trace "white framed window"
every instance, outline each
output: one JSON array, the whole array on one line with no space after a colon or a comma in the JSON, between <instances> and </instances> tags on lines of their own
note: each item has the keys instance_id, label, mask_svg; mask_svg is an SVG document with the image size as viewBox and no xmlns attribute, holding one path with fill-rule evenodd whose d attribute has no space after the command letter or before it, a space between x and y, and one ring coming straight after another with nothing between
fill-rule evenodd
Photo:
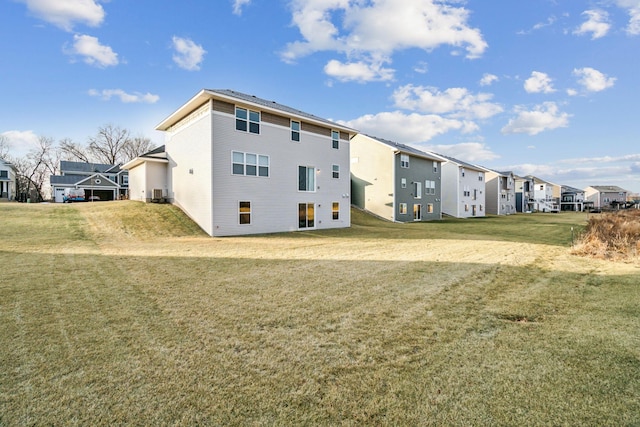
<instances>
[{"instance_id":1,"label":"white framed window","mask_svg":"<svg viewBox=\"0 0 640 427\"><path fill-rule=\"evenodd\" d=\"M232 151L232 174L236 175L269 177L270 161L269 156L252 153L247 153L236 151Z\"/></svg>"},{"instance_id":2,"label":"white framed window","mask_svg":"<svg viewBox=\"0 0 640 427\"><path fill-rule=\"evenodd\" d=\"M249 201L239 201L239 224L242 225L250 225L251 223L251 202Z\"/></svg>"},{"instance_id":3,"label":"white framed window","mask_svg":"<svg viewBox=\"0 0 640 427\"><path fill-rule=\"evenodd\" d=\"M331 132L332 138L332 148L335 149L339 149L339 147L340 133L337 131L333 131Z\"/></svg>"},{"instance_id":4,"label":"white framed window","mask_svg":"<svg viewBox=\"0 0 640 427\"><path fill-rule=\"evenodd\" d=\"M333 202L332 205L332 219L335 220L339 220L339 202Z\"/></svg>"},{"instance_id":5,"label":"white framed window","mask_svg":"<svg viewBox=\"0 0 640 427\"><path fill-rule=\"evenodd\" d=\"M405 215L406 213L407 215L407 203L400 203L399 206L399 214Z\"/></svg>"},{"instance_id":6,"label":"white framed window","mask_svg":"<svg viewBox=\"0 0 640 427\"><path fill-rule=\"evenodd\" d=\"M422 197L422 183L418 181L413 183L414 185L414 198L419 199Z\"/></svg>"},{"instance_id":7,"label":"white framed window","mask_svg":"<svg viewBox=\"0 0 640 427\"><path fill-rule=\"evenodd\" d=\"M301 191L311 192L315 192L316 189L315 184L315 177L316 171L315 167L305 166L299 166L298 181L298 190Z\"/></svg>"},{"instance_id":8,"label":"white framed window","mask_svg":"<svg viewBox=\"0 0 640 427\"><path fill-rule=\"evenodd\" d=\"M299 203L298 211L299 221L299 229L311 228L315 227L315 203Z\"/></svg>"},{"instance_id":9,"label":"white framed window","mask_svg":"<svg viewBox=\"0 0 640 427\"><path fill-rule=\"evenodd\" d=\"M419 204L414 204L413 207L414 221L419 221L422 219L421 210L421 205Z\"/></svg>"},{"instance_id":10,"label":"white framed window","mask_svg":"<svg viewBox=\"0 0 640 427\"><path fill-rule=\"evenodd\" d=\"M337 179L339 179L340 175L340 166L336 164L332 165L332 178Z\"/></svg>"},{"instance_id":11,"label":"white framed window","mask_svg":"<svg viewBox=\"0 0 640 427\"><path fill-rule=\"evenodd\" d=\"M464 177L465 177L465 169L463 168L461 168L461 176Z\"/></svg>"},{"instance_id":12,"label":"white framed window","mask_svg":"<svg viewBox=\"0 0 640 427\"><path fill-rule=\"evenodd\" d=\"M236 130L256 134L260 134L260 112L244 109L246 108L236 107L235 111L236 119Z\"/></svg>"},{"instance_id":13,"label":"white framed window","mask_svg":"<svg viewBox=\"0 0 640 427\"><path fill-rule=\"evenodd\" d=\"M435 195L435 181L430 180L426 180L425 183L425 194L428 194Z\"/></svg>"},{"instance_id":14,"label":"white framed window","mask_svg":"<svg viewBox=\"0 0 640 427\"><path fill-rule=\"evenodd\" d=\"M407 188L407 183L406 178L401 178L401 188Z\"/></svg>"},{"instance_id":15,"label":"white framed window","mask_svg":"<svg viewBox=\"0 0 640 427\"><path fill-rule=\"evenodd\" d=\"M479 181L483 181L483 179L484 177L482 172L478 172L478 179Z\"/></svg>"},{"instance_id":16,"label":"white framed window","mask_svg":"<svg viewBox=\"0 0 640 427\"><path fill-rule=\"evenodd\" d=\"M300 140L300 122L291 120L291 125L290 123L291 129L291 140L297 142L301 141Z\"/></svg>"},{"instance_id":17,"label":"white framed window","mask_svg":"<svg viewBox=\"0 0 640 427\"><path fill-rule=\"evenodd\" d=\"M438 162L435 162L434 160L433 165L433 172L436 173L438 172Z\"/></svg>"},{"instance_id":18,"label":"white framed window","mask_svg":"<svg viewBox=\"0 0 640 427\"><path fill-rule=\"evenodd\" d=\"M428 214L429 213L433 213L434 209L434 205L432 204L427 204L426 209Z\"/></svg>"},{"instance_id":19,"label":"white framed window","mask_svg":"<svg viewBox=\"0 0 640 427\"><path fill-rule=\"evenodd\" d=\"M409 155L405 154L402 154L400 155L401 159L401 168L409 168L409 162L410 164Z\"/></svg>"}]
</instances>

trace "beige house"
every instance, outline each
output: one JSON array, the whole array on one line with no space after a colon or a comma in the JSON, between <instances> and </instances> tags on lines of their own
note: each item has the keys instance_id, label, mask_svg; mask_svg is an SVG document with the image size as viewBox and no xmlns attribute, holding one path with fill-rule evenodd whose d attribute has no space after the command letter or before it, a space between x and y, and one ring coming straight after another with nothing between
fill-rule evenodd
<instances>
[{"instance_id":1,"label":"beige house","mask_svg":"<svg viewBox=\"0 0 640 427\"><path fill-rule=\"evenodd\" d=\"M164 151L150 152L121 166L129 171L131 200L147 201L161 198L178 206L211 236L223 236L350 227L350 172L349 155L350 139L358 132L344 126L278 103L235 91L204 89L197 94L159 124L156 129L165 132Z\"/></svg>"}]
</instances>

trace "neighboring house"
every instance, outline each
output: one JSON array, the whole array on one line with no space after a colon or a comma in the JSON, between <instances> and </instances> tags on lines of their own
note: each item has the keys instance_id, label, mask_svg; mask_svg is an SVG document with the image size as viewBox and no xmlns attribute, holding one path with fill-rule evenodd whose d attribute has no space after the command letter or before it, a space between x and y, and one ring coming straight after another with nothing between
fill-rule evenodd
<instances>
[{"instance_id":1,"label":"neighboring house","mask_svg":"<svg viewBox=\"0 0 640 427\"><path fill-rule=\"evenodd\" d=\"M626 206L627 198L627 191L617 186L589 186L584 190L586 201L593 203L593 207L597 209L616 209Z\"/></svg>"},{"instance_id":2,"label":"neighboring house","mask_svg":"<svg viewBox=\"0 0 640 427\"><path fill-rule=\"evenodd\" d=\"M408 146L375 137L359 134L351 139L351 203L356 206L387 220L402 222L424 221L441 219L441 163L444 159L436 155L427 153Z\"/></svg>"},{"instance_id":3,"label":"neighboring house","mask_svg":"<svg viewBox=\"0 0 640 427\"><path fill-rule=\"evenodd\" d=\"M573 187L567 186L562 186L562 189L560 207L561 211L575 211L580 212L584 210L585 206L585 191Z\"/></svg>"},{"instance_id":4,"label":"neighboring house","mask_svg":"<svg viewBox=\"0 0 640 427\"><path fill-rule=\"evenodd\" d=\"M534 210L541 212L559 212L560 208L561 186L541 179L537 177L533 177L534 183Z\"/></svg>"},{"instance_id":5,"label":"neighboring house","mask_svg":"<svg viewBox=\"0 0 640 427\"><path fill-rule=\"evenodd\" d=\"M535 207L534 192L535 179L531 176L515 176L516 186L515 193L516 191L516 211L522 213L528 213L533 211Z\"/></svg>"},{"instance_id":6,"label":"neighboring house","mask_svg":"<svg viewBox=\"0 0 640 427\"><path fill-rule=\"evenodd\" d=\"M80 189L84 189L87 198L92 197L99 198L99 200L115 200L127 198L129 185L128 180L128 171L122 169L119 165L115 165L66 161L60 161L60 175L52 175L50 179L53 195L54 202L62 202L65 188Z\"/></svg>"},{"instance_id":7,"label":"neighboring house","mask_svg":"<svg viewBox=\"0 0 640 427\"><path fill-rule=\"evenodd\" d=\"M349 141L357 131L284 105L231 90L204 90L197 94L157 126L166 135L164 152L148 153L123 165L130 173L130 199L148 202L161 193L164 199L177 205L211 236L225 236L317 229L350 227L350 186Z\"/></svg>"},{"instance_id":8,"label":"neighboring house","mask_svg":"<svg viewBox=\"0 0 640 427\"><path fill-rule=\"evenodd\" d=\"M442 165L442 209L443 213L457 218L480 217L485 216L485 173L484 169L448 156L439 155L446 160Z\"/></svg>"},{"instance_id":9,"label":"neighboring house","mask_svg":"<svg viewBox=\"0 0 640 427\"><path fill-rule=\"evenodd\" d=\"M485 172L485 191L486 213L496 215L508 215L516 213L516 183L515 176L512 171L500 172L485 168L480 166Z\"/></svg>"},{"instance_id":10,"label":"neighboring house","mask_svg":"<svg viewBox=\"0 0 640 427\"><path fill-rule=\"evenodd\" d=\"M17 172L15 166L4 159L0 158L0 200L14 200L16 196L16 174Z\"/></svg>"}]
</instances>

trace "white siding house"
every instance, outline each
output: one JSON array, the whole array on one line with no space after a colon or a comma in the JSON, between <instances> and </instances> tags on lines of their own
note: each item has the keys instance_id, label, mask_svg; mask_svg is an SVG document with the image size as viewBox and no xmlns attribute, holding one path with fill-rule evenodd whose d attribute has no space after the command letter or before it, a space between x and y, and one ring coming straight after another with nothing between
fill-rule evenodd
<instances>
[{"instance_id":1,"label":"white siding house","mask_svg":"<svg viewBox=\"0 0 640 427\"><path fill-rule=\"evenodd\" d=\"M481 168L448 156L439 155L447 160L442 165L442 213L458 218L479 217L485 217L485 171Z\"/></svg>"},{"instance_id":2,"label":"white siding house","mask_svg":"<svg viewBox=\"0 0 640 427\"><path fill-rule=\"evenodd\" d=\"M14 166L10 163L4 159L0 158L0 199L5 200L14 200L16 196L16 170Z\"/></svg>"},{"instance_id":3,"label":"white siding house","mask_svg":"<svg viewBox=\"0 0 640 427\"><path fill-rule=\"evenodd\" d=\"M210 236L226 236L317 229L350 227L350 180L349 147L351 137L356 134L354 130L277 103L230 90L203 90L159 124L157 129L165 132L164 153L156 153L153 160L142 156L124 165L130 172L130 198L149 201L148 192L154 189L166 189L163 197L182 208ZM156 163L152 178L149 174L152 168L151 163ZM167 175L158 174L163 169Z\"/></svg>"}]
</instances>

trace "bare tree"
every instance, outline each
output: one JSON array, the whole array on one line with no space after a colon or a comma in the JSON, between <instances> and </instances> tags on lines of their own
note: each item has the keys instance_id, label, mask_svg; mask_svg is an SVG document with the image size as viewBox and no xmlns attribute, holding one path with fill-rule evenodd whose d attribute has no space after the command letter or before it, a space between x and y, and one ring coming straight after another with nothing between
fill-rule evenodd
<instances>
[{"instance_id":1,"label":"bare tree","mask_svg":"<svg viewBox=\"0 0 640 427\"><path fill-rule=\"evenodd\" d=\"M122 152L122 158L123 162L127 162L150 151L155 147L149 138L138 136L128 140L124 146Z\"/></svg>"},{"instance_id":2,"label":"bare tree","mask_svg":"<svg viewBox=\"0 0 640 427\"><path fill-rule=\"evenodd\" d=\"M124 146L129 142L129 130L109 124L99 128L96 136L89 139L89 143L88 150L92 158L101 163L108 164L119 164L124 160L123 155Z\"/></svg>"},{"instance_id":3,"label":"bare tree","mask_svg":"<svg viewBox=\"0 0 640 427\"><path fill-rule=\"evenodd\" d=\"M90 161L89 155L87 151L87 148L82 145L75 142L68 138L66 138L59 141L59 147L63 157L67 160L85 162L89 163Z\"/></svg>"},{"instance_id":4,"label":"bare tree","mask_svg":"<svg viewBox=\"0 0 640 427\"><path fill-rule=\"evenodd\" d=\"M8 138L4 135L0 134L0 158L7 160L9 155L10 149Z\"/></svg>"},{"instance_id":5,"label":"bare tree","mask_svg":"<svg viewBox=\"0 0 640 427\"><path fill-rule=\"evenodd\" d=\"M44 187L51 174L55 174L58 169L60 154L59 150L55 147L53 139L48 137L39 136L37 146L30 150L25 158L15 160L14 165L17 170L17 192L24 198L31 198L38 202L45 199Z\"/></svg>"}]
</instances>

